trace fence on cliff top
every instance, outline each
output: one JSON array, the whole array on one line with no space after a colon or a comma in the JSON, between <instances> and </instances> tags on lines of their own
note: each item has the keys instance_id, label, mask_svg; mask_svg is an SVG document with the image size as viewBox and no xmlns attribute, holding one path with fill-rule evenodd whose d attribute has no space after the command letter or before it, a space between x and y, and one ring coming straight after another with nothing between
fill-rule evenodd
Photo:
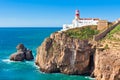
<instances>
[{"instance_id":1,"label":"fence on cliff top","mask_svg":"<svg viewBox=\"0 0 120 80\"><path fill-rule=\"evenodd\" d=\"M94 36L93 40L96 41L98 41L102 39L112 30L118 25L120 24L120 21L119 21L104 31L100 33L99 34Z\"/></svg>"}]
</instances>

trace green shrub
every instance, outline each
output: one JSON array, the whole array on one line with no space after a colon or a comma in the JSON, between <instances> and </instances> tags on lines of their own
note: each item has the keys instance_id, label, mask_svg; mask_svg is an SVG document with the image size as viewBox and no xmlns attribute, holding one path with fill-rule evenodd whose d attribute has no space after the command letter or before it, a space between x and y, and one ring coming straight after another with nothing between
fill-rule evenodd
<instances>
[{"instance_id":1,"label":"green shrub","mask_svg":"<svg viewBox=\"0 0 120 80\"><path fill-rule=\"evenodd\" d=\"M98 30L90 28L90 26L86 26L86 27L77 28L68 30L66 32L67 35L73 38L76 38L84 40L85 39L92 39L93 37L93 35L95 35L99 33Z\"/></svg>"},{"instance_id":2,"label":"green shrub","mask_svg":"<svg viewBox=\"0 0 120 80\"><path fill-rule=\"evenodd\" d=\"M114 38L113 35L113 34L118 33L120 33L120 25L116 26L111 32L110 30L110 34L109 32L105 38L108 39L112 40L116 40L115 36Z\"/></svg>"}]
</instances>

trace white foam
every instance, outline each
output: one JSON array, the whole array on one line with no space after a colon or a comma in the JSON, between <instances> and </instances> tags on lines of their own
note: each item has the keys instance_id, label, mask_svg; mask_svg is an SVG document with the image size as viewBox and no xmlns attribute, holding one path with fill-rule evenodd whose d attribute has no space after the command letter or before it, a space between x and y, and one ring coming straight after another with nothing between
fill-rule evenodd
<instances>
[{"instance_id":1,"label":"white foam","mask_svg":"<svg viewBox=\"0 0 120 80\"><path fill-rule=\"evenodd\" d=\"M87 78L85 79L95 80L95 78L92 78L88 76L84 78Z\"/></svg>"},{"instance_id":2,"label":"white foam","mask_svg":"<svg viewBox=\"0 0 120 80\"><path fill-rule=\"evenodd\" d=\"M35 64L33 65L38 69L40 69L40 67Z\"/></svg>"},{"instance_id":3,"label":"white foam","mask_svg":"<svg viewBox=\"0 0 120 80\"><path fill-rule=\"evenodd\" d=\"M6 63L8 63L15 62L8 59L3 59L2 61Z\"/></svg>"}]
</instances>

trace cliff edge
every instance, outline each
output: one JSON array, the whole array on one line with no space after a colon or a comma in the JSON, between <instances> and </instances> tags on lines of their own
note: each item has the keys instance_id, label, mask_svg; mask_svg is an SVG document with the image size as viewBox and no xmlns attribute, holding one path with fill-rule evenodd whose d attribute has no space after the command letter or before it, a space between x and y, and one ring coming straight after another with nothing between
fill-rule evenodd
<instances>
[{"instance_id":1,"label":"cliff edge","mask_svg":"<svg viewBox=\"0 0 120 80\"><path fill-rule=\"evenodd\" d=\"M86 39L89 38L89 39L93 36L90 36L96 34L96 31L92 29L88 28L76 28L78 29L74 29L63 32L58 32L51 34L52 35L48 38L46 38L39 48L37 50L36 63L40 68L41 71L46 72L59 72L67 74L88 74L92 72L93 66L93 60L91 60L93 53L94 49L93 45ZM80 32L85 33L81 36L79 36ZM87 30L88 32L85 31Z\"/></svg>"}]
</instances>

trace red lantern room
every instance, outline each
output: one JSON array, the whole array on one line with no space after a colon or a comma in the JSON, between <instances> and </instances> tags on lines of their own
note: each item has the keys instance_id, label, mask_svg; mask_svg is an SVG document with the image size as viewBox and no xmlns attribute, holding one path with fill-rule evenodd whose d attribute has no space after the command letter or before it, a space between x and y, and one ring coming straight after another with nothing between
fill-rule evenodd
<instances>
[{"instance_id":1,"label":"red lantern room","mask_svg":"<svg viewBox=\"0 0 120 80\"><path fill-rule=\"evenodd\" d=\"M76 10L75 13L75 17L76 19L80 19L80 17L79 10Z\"/></svg>"},{"instance_id":2,"label":"red lantern room","mask_svg":"<svg viewBox=\"0 0 120 80\"><path fill-rule=\"evenodd\" d=\"M79 10L76 10L76 16L79 16Z\"/></svg>"}]
</instances>

